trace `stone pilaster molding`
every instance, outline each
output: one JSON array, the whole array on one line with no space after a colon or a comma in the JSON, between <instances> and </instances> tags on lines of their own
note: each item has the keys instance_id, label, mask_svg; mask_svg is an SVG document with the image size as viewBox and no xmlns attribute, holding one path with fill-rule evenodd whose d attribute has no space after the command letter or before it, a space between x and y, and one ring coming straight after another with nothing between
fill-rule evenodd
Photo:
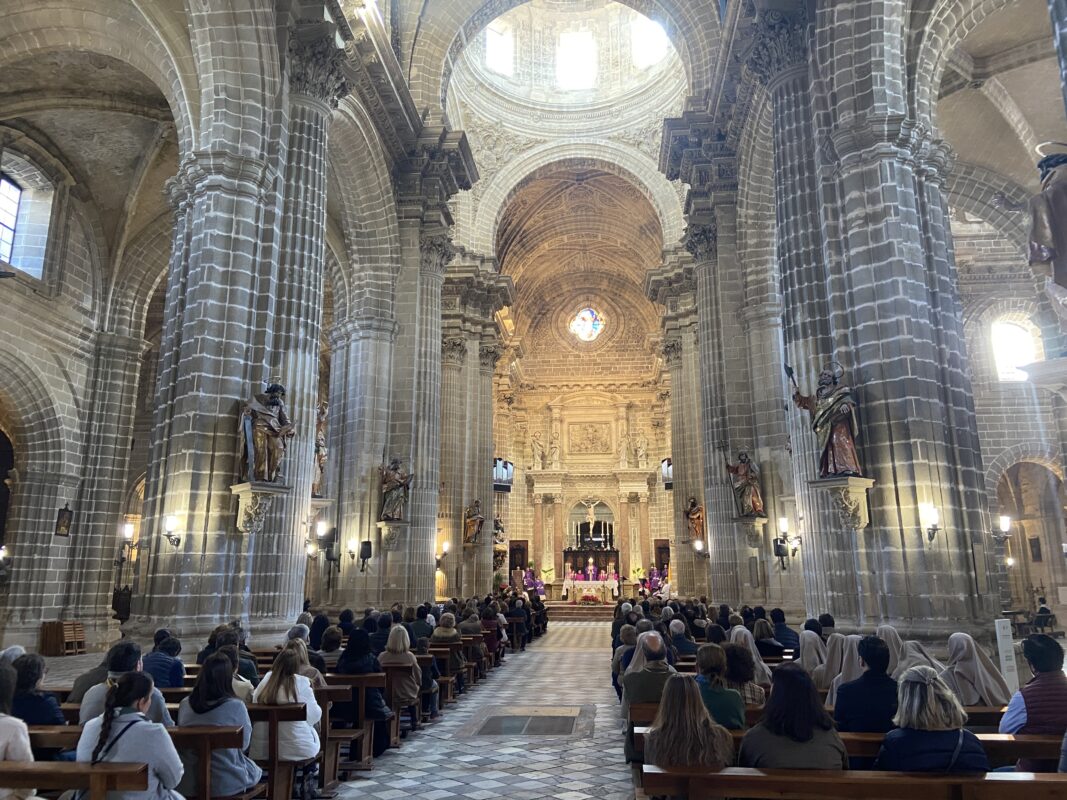
<instances>
[{"instance_id":1,"label":"stone pilaster molding","mask_svg":"<svg viewBox=\"0 0 1067 800\"><path fill-rule=\"evenodd\" d=\"M305 95L325 103L331 108L337 108L339 102L351 89L345 77L342 67L345 60L344 51L336 47L332 36L316 36L312 38L305 38L293 30L289 40L289 82L292 93Z\"/></svg>"},{"instance_id":2,"label":"stone pilaster molding","mask_svg":"<svg viewBox=\"0 0 1067 800\"><path fill-rule=\"evenodd\" d=\"M444 365L461 367L466 360L467 350L467 345L465 340L461 338L447 338L442 345L442 356Z\"/></svg>"},{"instance_id":3,"label":"stone pilaster molding","mask_svg":"<svg viewBox=\"0 0 1067 800\"><path fill-rule=\"evenodd\" d=\"M703 263L711 261L717 256L717 223L711 222L706 224L688 225L683 240L684 246L697 263Z\"/></svg>"},{"instance_id":4,"label":"stone pilaster molding","mask_svg":"<svg viewBox=\"0 0 1067 800\"><path fill-rule=\"evenodd\" d=\"M445 268L454 257L457 252L449 236L445 233L424 233L420 236L421 269L422 273L429 273L437 275L443 275Z\"/></svg>"},{"instance_id":5,"label":"stone pilaster molding","mask_svg":"<svg viewBox=\"0 0 1067 800\"><path fill-rule=\"evenodd\" d=\"M503 353L503 348L495 344L482 344L479 350L480 366L483 371L492 372L495 370L496 364Z\"/></svg>"},{"instance_id":6,"label":"stone pilaster molding","mask_svg":"<svg viewBox=\"0 0 1067 800\"><path fill-rule=\"evenodd\" d=\"M805 12L798 6L795 12L789 13L778 10L769 10L761 13L754 27L754 42L747 55L746 64L749 71L762 83L770 87L778 77L806 64L808 54Z\"/></svg>"}]
</instances>

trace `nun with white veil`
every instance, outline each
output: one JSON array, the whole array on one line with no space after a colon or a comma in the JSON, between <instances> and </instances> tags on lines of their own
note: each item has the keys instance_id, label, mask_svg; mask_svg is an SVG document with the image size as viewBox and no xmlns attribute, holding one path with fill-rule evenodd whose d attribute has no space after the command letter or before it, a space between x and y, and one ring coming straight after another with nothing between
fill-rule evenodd
<instances>
[{"instance_id":1,"label":"nun with white veil","mask_svg":"<svg viewBox=\"0 0 1067 800\"><path fill-rule=\"evenodd\" d=\"M730 643L740 644L750 651L754 662L755 671L754 682L762 686L770 685L772 681L772 674L759 652L752 634L743 624L730 628Z\"/></svg>"},{"instance_id":2,"label":"nun with white veil","mask_svg":"<svg viewBox=\"0 0 1067 800\"><path fill-rule=\"evenodd\" d=\"M810 675L814 675L815 670L826 662L827 654L827 648L821 637L813 631L805 630L800 632L799 641L799 663Z\"/></svg>"},{"instance_id":3,"label":"nun with white veil","mask_svg":"<svg viewBox=\"0 0 1067 800\"><path fill-rule=\"evenodd\" d=\"M948 641L949 661L947 666L940 676L953 691L963 706L1004 706L1011 700L1011 693L1002 675L984 650L978 647L970 635L962 632L952 633Z\"/></svg>"},{"instance_id":4,"label":"nun with white veil","mask_svg":"<svg viewBox=\"0 0 1067 800\"><path fill-rule=\"evenodd\" d=\"M895 672L899 664L904 647L904 642L894 627L890 625L880 625L876 630L876 636L881 639L887 644L890 655L889 665L886 672L891 675Z\"/></svg>"},{"instance_id":5,"label":"nun with white veil","mask_svg":"<svg viewBox=\"0 0 1067 800\"><path fill-rule=\"evenodd\" d=\"M841 671L844 654L845 635L837 633L831 633L826 642L826 657L824 663L815 669L812 677L817 689L821 691L829 690L832 682Z\"/></svg>"},{"instance_id":6,"label":"nun with white veil","mask_svg":"<svg viewBox=\"0 0 1067 800\"><path fill-rule=\"evenodd\" d=\"M894 680L898 680L909 669L916 666L929 666L939 674L945 670L945 665L931 655L921 642L914 640L909 640L904 643L896 668L890 672Z\"/></svg>"},{"instance_id":7,"label":"nun with white veil","mask_svg":"<svg viewBox=\"0 0 1067 800\"><path fill-rule=\"evenodd\" d=\"M842 685L858 679L864 673L864 667L858 649L862 636L854 634L845 637L841 671L831 682L826 703L827 707L834 707L838 688Z\"/></svg>"}]
</instances>

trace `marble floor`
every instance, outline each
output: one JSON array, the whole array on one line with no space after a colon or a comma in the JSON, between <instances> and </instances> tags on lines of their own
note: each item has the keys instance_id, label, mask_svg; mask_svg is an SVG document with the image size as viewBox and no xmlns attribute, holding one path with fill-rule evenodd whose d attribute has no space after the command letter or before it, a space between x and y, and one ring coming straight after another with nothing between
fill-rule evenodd
<instances>
[{"instance_id":1,"label":"marble floor","mask_svg":"<svg viewBox=\"0 0 1067 800\"><path fill-rule=\"evenodd\" d=\"M399 750L390 751L375 761L374 770L343 785L341 799L399 800L406 798L430 800L488 800L495 797L524 800L540 798L626 800L634 795L630 774L623 758L619 707L610 683L610 622L552 622L546 635L535 641L526 651L506 656L508 664L492 673L446 710L442 720L408 736ZM527 735L477 735L491 716L574 716L573 732L567 736L528 735L534 725L526 726Z\"/></svg>"}]
</instances>

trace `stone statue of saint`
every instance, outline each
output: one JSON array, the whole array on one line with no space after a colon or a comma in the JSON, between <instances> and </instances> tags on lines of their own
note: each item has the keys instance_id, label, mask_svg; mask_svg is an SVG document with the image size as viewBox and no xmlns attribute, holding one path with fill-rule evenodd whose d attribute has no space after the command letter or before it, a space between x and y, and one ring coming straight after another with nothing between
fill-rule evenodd
<instances>
[{"instance_id":1,"label":"stone statue of saint","mask_svg":"<svg viewBox=\"0 0 1067 800\"><path fill-rule=\"evenodd\" d=\"M544 469L545 463L545 447L542 440L542 436L540 432L535 432L532 437L531 442L531 448L533 459L532 469L539 470Z\"/></svg>"},{"instance_id":2,"label":"stone statue of saint","mask_svg":"<svg viewBox=\"0 0 1067 800\"><path fill-rule=\"evenodd\" d=\"M274 482L278 479L280 466L285 454L288 442L295 434L294 427L287 415L284 404L285 388L279 384L270 384L263 393L255 395L245 403L241 415L242 451L245 475L248 481Z\"/></svg>"},{"instance_id":3,"label":"stone statue of saint","mask_svg":"<svg viewBox=\"0 0 1067 800\"><path fill-rule=\"evenodd\" d=\"M643 431L639 431L634 444L636 458L638 463L638 468L645 469L648 465L648 452L649 442Z\"/></svg>"},{"instance_id":4,"label":"stone statue of saint","mask_svg":"<svg viewBox=\"0 0 1067 800\"><path fill-rule=\"evenodd\" d=\"M759 466L754 462L750 460L746 452L738 452L738 464L732 466L724 455L726 469L731 475L736 507L738 516L744 518L765 516Z\"/></svg>"},{"instance_id":5,"label":"stone statue of saint","mask_svg":"<svg viewBox=\"0 0 1067 800\"><path fill-rule=\"evenodd\" d=\"M685 511L688 527L690 541L704 538L705 524L705 514L703 506L699 505L695 497L688 498L688 506Z\"/></svg>"},{"instance_id":6,"label":"stone statue of saint","mask_svg":"<svg viewBox=\"0 0 1067 800\"><path fill-rule=\"evenodd\" d=\"M499 545L505 544L505 527L500 517L498 516L494 518L493 525L493 538L494 544Z\"/></svg>"},{"instance_id":7,"label":"stone statue of saint","mask_svg":"<svg viewBox=\"0 0 1067 800\"><path fill-rule=\"evenodd\" d=\"M823 369L819 374L818 387L814 396L804 396L796 387L792 398L797 406L808 411L812 421L812 429L816 434L821 451L818 477L862 476L855 444L859 431L857 404L850 387L839 384L843 372L839 365L833 364Z\"/></svg>"},{"instance_id":8,"label":"stone statue of saint","mask_svg":"<svg viewBox=\"0 0 1067 800\"><path fill-rule=\"evenodd\" d=\"M1061 327L1067 330L1067 144L1052 142L1037 147L1042 158L1038 161L1042 191L1030 199L1031 228L1030 233L1029 262L1032 266L1041 265L1045 280L1045 292L1060 320Z\"/></svg>"},{"instance_id":9,"label":"stone statue of saint","mask_svg":"<svg viewBox=\"0 0 1067 800\"><path fill-rule=\"evenodd\" d=\"M552 469L560 469L560 443L558 434L553 434L548 449L548 460Z\"/></svg>"},{"instance_id":10,"label":"stone statue of saint","mask_svg":"<svg viewBox=\"0 0 1067 800\"><path fill-rule=\"evenodd\" d=\"M326 434L326 426L328 414L328 403L323 401L318 404L316 422L316 430L314 452L315 470L311 493L315 497L321 497L322 486L325 475L325 470L328 458L328 446Z\"/></svg>"},{"instance_id":11,"label":"stone statue of saint","mask_svg":"<svg viewBox=\"0 0 1067 800\"><path fill-rule=\"evenodd\" d=\"M619 468L625 469L629 468L630 437L625 433L621 433L619 437L618 446L618 464Z\"/></svg>"},{"instance_id":12,"label":"stone statue of saint","mask_svg":"<svg viewBox=\"0 0 1067 800\"><path fill-rule=\"evenodd\" d=\"M381 521L399 521L403 519L404 508L408 499L411 485L414 475L405 473L400 464L399 459L393 458L388 465L380 468L382 480L383 508L380 517Z\"/></svg>"},{"instance_id":13,"label":"stone statue of saint","mask_svg":"<svg viewBox=\"0 0 1067 800\"><path fill-rule=\"evenodd\" d=\"M475 500L472 505L468 506L465 510L464 515L464 544L473 544L477 543L485 519L481 512L480 500Z\"/></svg>"}]
</instances>

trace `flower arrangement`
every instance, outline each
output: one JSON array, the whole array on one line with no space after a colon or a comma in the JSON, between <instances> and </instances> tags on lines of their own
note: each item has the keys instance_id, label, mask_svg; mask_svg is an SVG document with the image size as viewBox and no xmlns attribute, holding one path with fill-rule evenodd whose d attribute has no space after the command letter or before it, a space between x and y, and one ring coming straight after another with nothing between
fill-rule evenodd
<instances>
[{"instance_id":1,"label":"flower arrangement","mask_svg":"<svg viewBox=\"0 0 1067 800\"><path fill-rule=\"evenodd\" d=\"M588 606L593 605L600 605L601 603L599 597L591 593L583 593L578 602L578 605Z\"/></svg>"}]
</instances>

